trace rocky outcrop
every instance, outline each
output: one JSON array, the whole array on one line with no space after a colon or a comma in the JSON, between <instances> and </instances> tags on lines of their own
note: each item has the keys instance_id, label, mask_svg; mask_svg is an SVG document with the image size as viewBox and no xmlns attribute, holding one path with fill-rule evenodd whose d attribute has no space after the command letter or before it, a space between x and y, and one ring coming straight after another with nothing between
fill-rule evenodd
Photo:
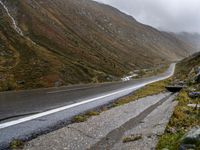
<instances>
[{"instance_id":1,"label":"rocky outcrop","mask_svg":"<svg viewBox=\"0 0 200 150\"><path fill-rule=\"evenodd\" d=\"M192 129L183 137L182 142L180 148L180 150L185 150L189 149L193 150L197 149L200 145L200 127L196 127Z\"/></svg>"}]
</instances>

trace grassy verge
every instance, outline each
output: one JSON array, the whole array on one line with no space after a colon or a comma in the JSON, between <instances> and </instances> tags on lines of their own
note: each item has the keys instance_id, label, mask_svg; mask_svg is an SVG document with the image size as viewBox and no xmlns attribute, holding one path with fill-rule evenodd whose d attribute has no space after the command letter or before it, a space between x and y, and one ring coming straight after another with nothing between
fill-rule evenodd
<instances>
[{"instance_id":1,"label":"grassy verge","mask_svg":"<svg viewBox=\"0 0 200 150\"><path fill-rule=\"evenodd\" d=\"M153 95L158 94L166 90L165 87L167 85L171 82L171 79L167 79L167 80L160 81L155 83L153 83L142 88L136 91L132 94L128 96L121 98L112 103L111 105L101 108L97 111L91 111L84 114L79 115L75 116L72 120L73 123L77 123L87 121L91 116L95 116L100 114L102 112L114 107L117 107L131 102L139 99L144 97Z\"/></svg>"},{"instance_id":2,"label":"grassy verge","mask_svg":"<svg viewBox=\"0 0 200 150\"><path fill-rule=\"evenodd\" d=\"M18 150L23 149L24 145L24 142L19 140L13 140L10 144L10 145L9 149L14 150Z\"/></svg>"},{"instance_id":3,"label":"grassy verge","mask_svg":"<svg viewBox=\"0 0 200 150\"><path fill-rule=\"evenodd\" d=\"M118 100L112 104L114 105L112 106L118 106L126 104L141 98L148 96L154 95L162 92L166 90L165 87L167 85L171 82L171 79L166 79L168 80L165 80L153 83L146 86L138 90L129 96L127 96Z\"/></svg>"},{"instance_id":4,"label":"grassy verge","mask_svg":"<svg viewBox=\"0 0 200 150\"><path fill-rule=\"evenodd\" d=\"M100 112L98 111L90 111L84 114L75 116L72 120L73 124L74 123L84 122L88 120L87 119L93 116L96 116L100 114Z\"/></svg>"},{"instance_id":5,"label":"grassy verge","mask_svg":"<svg viewBox=\"0 0 200 150\"><path fill-rule=\"evenodd\" d=\"M187 58L180 62L176 65L176 70L174 78L174 80L185 81L188 86L189 87L181 91L176 99L179 103L175 109L174 113L166 129L164 134L161 136L158 144L157 147L158 150L163 150L161 149L166 148L170 150L178 150L182 139L187 132L192 128L198 125L199 127L200 123L200 112L194 108L188 107L188 104L195 104L199 103L199 99L193 99L189 98L188 93L190 91L200 91L200 88L199 83L195 82L194 81L196 75L195 71L200 65L200 53L197 53ZM200 148L200 144L195 147L199 150Z\"/></svg>"},{"instance_id":6,"label":"grassy verge","mask_svg":"<svg viewBox=\"0 0 200 150\"><path fill-rule=\"evenodd\" d=\"M157 149L160 150L166 148L170 150L175 150L179 149L180 143L183 136L193 127L197 125L200 125L200 115L198 111L193 108L186 106L190 103L196 103L194 102L198 100L192 100L192 99L188 97L187 90L184 90L180 92L176 100L179 102L178 106L176 107L173 115L168 125L164 134L160 138L160 140L157 146ZM200 149L200 144L198 148Z\"/></svg>"}]
</instances>

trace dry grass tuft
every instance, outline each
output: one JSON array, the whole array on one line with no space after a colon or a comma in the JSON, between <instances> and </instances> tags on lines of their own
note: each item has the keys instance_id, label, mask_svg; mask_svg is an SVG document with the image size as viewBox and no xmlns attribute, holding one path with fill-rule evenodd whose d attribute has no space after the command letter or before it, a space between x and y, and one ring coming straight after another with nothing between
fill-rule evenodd
<instances>
[{"instance_id":1,"label":"dry grass tuft","mask_svg":"<svg viewBox=\"0 0 200 150\"><path fill-rule=\"evenodd\" d=\"M133 135L123 138L123 143L133 142L138 140L142 139L142 136L140 135Z\"/></svg>"}]
</instances>

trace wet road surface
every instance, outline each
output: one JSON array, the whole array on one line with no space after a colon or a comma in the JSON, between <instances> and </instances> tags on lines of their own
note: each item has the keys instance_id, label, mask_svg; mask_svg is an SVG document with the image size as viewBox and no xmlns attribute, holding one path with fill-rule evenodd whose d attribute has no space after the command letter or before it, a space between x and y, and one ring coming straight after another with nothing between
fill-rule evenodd
<instances>
[{"instance_id":1,"label":"wet road surface","mask_svg":"<svg viewBox=\"0 0 200 150\"><path fill-rule=\"evenodd\" d=\"M74 116L83 112L106 104L116 99L129 94L134 91L148 84L161 80L168 78L174 74L175 64L172 64L166 72L157 76L125 82L120 82L100 84L81 85L77 86L46 89L32 90L28 91L8 92L0 93L0 144L0 148L5 146L14 138L24 139L28 139L44 132L48 132L57 125L70 119Z\"/></svg>"}]
</instances>

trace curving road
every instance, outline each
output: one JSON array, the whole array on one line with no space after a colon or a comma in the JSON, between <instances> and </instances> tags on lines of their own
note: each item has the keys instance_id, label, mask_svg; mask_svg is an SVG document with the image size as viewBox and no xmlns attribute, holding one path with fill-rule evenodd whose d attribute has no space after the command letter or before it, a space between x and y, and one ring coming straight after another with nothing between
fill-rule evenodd
<instances>
[{"instance_id":1,"label":"curving road","mask_svg":"<svg viewBox=\"0 0 200 150\"><path fill-rule=\"evenodd\" d=\"M129 94L134 91L148 84L165 79L171 77L174 73L175 68L175 64L171 64L168 70L164 73L156 76L143 79L134 80L126 82L120 82L100 84L92 84L58 88L42 89L26 91L12 92L6 92L0 93L0 149L7 146L12 139L25 139L34 137L34 136L42 133L47 132L58 125L69 120L74 116L90 109L95 108L108 103L116 99Z\"/></svg>"}]
</instances>

